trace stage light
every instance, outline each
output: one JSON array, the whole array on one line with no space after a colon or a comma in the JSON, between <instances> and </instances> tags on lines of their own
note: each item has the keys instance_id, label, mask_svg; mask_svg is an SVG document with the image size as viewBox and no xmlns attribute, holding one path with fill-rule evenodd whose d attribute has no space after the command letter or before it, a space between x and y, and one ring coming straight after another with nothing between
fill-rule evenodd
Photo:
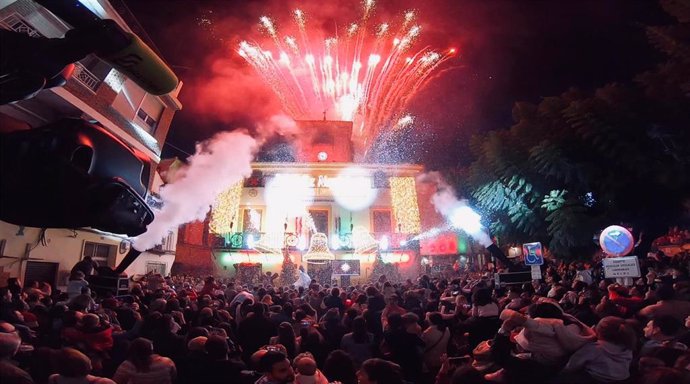
<instances>
[{"instance_id":1,"label":"stage light","mask_svg":"<svg viewBox=\"0 0 690 384\"><path fill-rule=\"evenodd\" d=\"M308 175L290 174L277 174L266 184L265 191L265 200L269 210L277 217L283 218L288 217L299 217L303 215L307 206L311 205L314 199L314 181L312 177Z\"/></svg>"},{"instance_id":2,"label":"stage light","mask_svg":"<svg viewBox=\"0 0 690 384\"><path fill-rule=\"evenodd\" d=\"M359 211L368 207L373 203L377 196L377 190L372 187L372 179L367 172L358 168L346 168L336 177L328 182L335 201L341 206L351 211Z\"/></svg>"},{"instance_id":3,"label":"stage light","mask_svg":"<svg viewBox=\"0 0 690 384\"><path fill-rule=\"evenodd\" d=\"M462 230L471 235L481 232L481 216L475 212L468 206L461 206L454 209L450 216L450 220L453 226Z\"/></svg>"},{"instance_id":4,"label":"stage light","mask_svg":"<svg viewBox=\"0 0 690 384\"><path fill-rule=\"evenodd\" d=\"M410 261L410 256L407 254L402 254L400 257L400 262L402 263L406 263Z\"/></svg>"},{"instance_id":5,"label":"stage light","mask_svg":"<svg viewBox=\"0 0 690 384\"><path fill-rule=\"evenodd\" d=\"M388 250L389 246L389 241L388 237L384 235L385 236L382 236L379 242L379 248L384 251Z\"/></svg>"},{"instance_id":6,"label":"stage light","mask_svg":"<svg viewBox=\"0 0 690 384\"><path fill-rule=\"evenodd\" d=\"M328 156L327 152L323 151L322 151L318 153L317 157L319 161L326 161L328 157Z\"/></svg>"}]
</instances>

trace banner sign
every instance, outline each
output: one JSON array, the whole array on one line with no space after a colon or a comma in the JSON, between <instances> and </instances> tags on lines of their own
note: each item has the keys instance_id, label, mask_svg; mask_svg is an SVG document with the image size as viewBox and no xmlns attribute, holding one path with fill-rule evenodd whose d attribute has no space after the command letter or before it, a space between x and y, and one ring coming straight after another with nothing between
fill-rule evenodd
<instances>
[{"instance_id":1,"label":"banner sign","mask_svg":"<svg viewBox=\"0 0 690 384\"><path fill-rule=\"evenodd\" d=\"M637 256L628 256L626 257L606 258L602 260L605 278L641 277L638 258Z\"/></svg>"}]
</instances>

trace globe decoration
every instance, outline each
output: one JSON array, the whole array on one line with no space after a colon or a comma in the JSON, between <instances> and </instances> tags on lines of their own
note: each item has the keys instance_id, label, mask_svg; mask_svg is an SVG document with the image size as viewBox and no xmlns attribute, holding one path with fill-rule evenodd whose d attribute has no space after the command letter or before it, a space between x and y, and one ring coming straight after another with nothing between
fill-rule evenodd
<instances>
[{"instance_id":1,"label":"globe decoration","mask_svg":"<svg viewBox=\"0 0 690 384\"><path fill-rule=\"evenodd\" d=\"M599 239L599 243L603 251L610 256L618 257L627 255L634 249L634 239L630 231L623 227L617 225L613 225L604 229L601 234Z\"/></svg>"}]
</instances>

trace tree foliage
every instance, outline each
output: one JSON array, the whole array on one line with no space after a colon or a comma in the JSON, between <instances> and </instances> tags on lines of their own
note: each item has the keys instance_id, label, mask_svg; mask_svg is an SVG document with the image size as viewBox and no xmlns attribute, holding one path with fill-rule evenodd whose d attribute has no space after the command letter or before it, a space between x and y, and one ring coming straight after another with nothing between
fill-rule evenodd
<instances>
[{"instance_id":1,"label":"tree foliage","mask_svg":"<svg viewBox=\"0 0 690 384\"><path fill-rule=\"evenodd\" d=\"M509 130L493 131L482 137L474 137L471 147L475 160L458 181L488 219L491 231L508 242L543 241L556 256L567 257L583 256L594 247L593 236L607 224L628 223L638 230L645 231L648 238L686 216L690 191L690 0L669 0L660 2L664 8L679 21L673 25L647 27L649 43L666 55L666 60L655 68L639 75L627 84L608 84L590 93L571 89L559 96L547 97L537 104L518 102L513 109L514 124Z\"/></svg>"}]
</instances>

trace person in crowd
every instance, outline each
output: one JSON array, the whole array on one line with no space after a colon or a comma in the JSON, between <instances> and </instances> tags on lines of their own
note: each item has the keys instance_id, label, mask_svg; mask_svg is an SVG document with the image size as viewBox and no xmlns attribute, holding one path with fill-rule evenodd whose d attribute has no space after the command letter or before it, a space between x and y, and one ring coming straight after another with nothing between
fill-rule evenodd
<instances>
[{"instance_id":1,"label":"person in crowd","mask_svg":"<svg viewBox=\"0 0 690 384\"><path fill-rule=\"evenodd\" d=\"M626 384L632 384L664 369L686 372L689 359L690 317L684 315L683 304L690 296L686 268L690 252L672 257L640 259L640 265L649 275L626 287L604 279L598 258L587 264L546 260L546 281L523 284L495 285L485 266L463 265L409 279L390 275L378 284L363 281L334 289L325 275L305 287L282 286L219 276L172 275L167 277L149 275L133 280L128 295L116 296L91 294L85 285L73 299L59 287L50 290L29 283L26 290L18 279L9 279L6 287L0 287L0 310L1 382L48 384L49 376L61 373L54 363L64 347L75 348L89 358L92 370L74 380L63 376L59 381L95 381L100 376L128 382L176 380L176 384L234 382L291 382L288 362L304 351L313 355L294 367L301 381L314 382L318 372L330 382L395 382L396 371L410 383L431 384L437 370L436 383L497 381L508 383L616 382L627 375ZM271 351L282 355L271 366L289 361L273 373L261 371L260 360ZM631 343L630 328L646 335L641 343ZM377 363L372 357L383 357L384 363ZM394 372L383 378L378 372ZM173 365L180 375L173 377ZM352 377L357 368L360 378Z\"/></svg>"},{"instance_id":2,"label":"person in crowd","mask_svg":"<svg viewBox=\"0 0 690 384\"><path fill-rule=\"evenodd\" d=\"M402 371L400 366L392 362L376 358L367 360L363 363L357 374L358 384L403 384L404 382Z\"/></svg>"},{"instance_id":3,"label":"person in crowd","mask_svg":"<svg viewBox=\"0 0 690 384\"><path fill-rule=\"evenodd\" d=\"M194 382L208 384L236 383L242 381L242 370L246 367L244 363L229 359L229 346L226 338L218 335L209 336L204 345L204 350L206 354L194 376L191 378Z\"/></svg>"},{"instance_id":4,"label":"person in crowd","mask_svg":"<svg viewBox=\"0 0 690 384\"><path fill-rule=\"evenodd\" d=\"M69 275L73 275L76 271L80 271L86 276L92 275L94 271L99 267L98 263L94 260L93 260L91 256L86 256L74 265Z\"/></svg>"},{"instance_id":5,"label":"person in crowd","mask_svg":"<svg viewBox=\"0 0 690 384\"><path fill-rule=\"evenodd\" d=\"M381 321L384 332L387 328L387 319L390 314L396 313L402 315L407 313L406 309L399 306L399 299L397 295L392 294L386 299L387 305L383 310L381 316Z\"/></svg>"},{"instance_id":6,"label":"person in crowd","mask_svg":"<svg viewBox=\"0 0 690 384\"><path fill-rule=\"evenodd\" d=\"M672 284L660 284L659 286L654 292L658 302L654 304L646 306L639 311L639 315L646 318L651 319L657 318L663 316L671 316L682 322L686 317L690 316L690 301L683 300L679 300L675 298L676 293Z\"/></svg>"},{"instance_id":7,"label":"person in crowd","mask_svg":"<svg viewBox=\"0 0 690 384\"><path fill-rule=\"evenodd\" d=\"M425 345L423 355L426 370L435 376L441 365L441 355L447 352L447 348L450 337L450 330L448 329L442 316L439 312L433 312L428 314L426 320L429 325L423 333L421 338Z\"/></svg>"},{"instance_id":8,"label":"person in crowd","mask_svg":"<svg viewBox=\"0 0 690 384\"><path fill-rule=\"evenodd\" d=\"M366 321L363 316L358 316L353 321L352 325L353 331L343 336L340 346L341 349L350 355L354 362L355 367L359 368L363 362L373 357L374 347L374 335L367 331Z\"/></svg>"},{"instance_id":9,"label":"person in crowd","mask_svg":"<svg viewBox=\"0 0 690 384\"><path fill-rule=\"evenodd\" d=\"M243 353L246 358L262 346L269 344L271 337L276 335L275 327L267 317L265 313L265 306L260 303L256 303L251 306L251 311L243 321L238 325L238 338L243 350Z\"/></svg>"},{"instance_id":10,"label":"person in crowd","mask_svg":"<svg viewBox=\"0 0 690 384\"><path fill-rule=\"evenodd\" d=\"M317 367L316 362L311 354L307 353L298 355L294 360L293 365L295 376L295 384L327 384L330 382L326 377Z\"/></svg>"},{"instance_id":11,"label":"person in crowd","mask_svg":"<svg viewBox=\"0 0 690 384\"><path fill-rule=\"evenodd\" d=\"M278 335L270 338L269 344L274 345L279 344L284 346L287 352L287 357L292 360L299 352L299 345L297 341L293 327L289 322L284 322L279 325L278 330Z\"/></svg>"},{"instance_id":12,"label":"person in crowd","mask_svg":"<svg viewBox=\"0 0 690 384\"><path fill-rule=\"evenodd\" d=\"M333 308L337 308L341 314L345 312L345 306L343 301L340 297L340 290L337 288L332 288L329 296L325 297L320 305L322 309L329 310Z\"/></svg>"},{"instance_id":13,"label":"person in crowd","mask_svg":"<svg viewBox=\"0 0 690 384\"><path fill-rule=\"evenodd\" d=\"M83 271L78 269L71 271L67 287L67 293L69 299L73 299L81 294L84 289L90 285L85 279L85 275Z\"/></svg>"},{"instance_id":14,"label":"person in crowd","mask_svg":"<svg viewBox=\"0 0 690 384\"><path fill-rule=\"evenodd\" d=\"M381 318L382 312L386 306L385 298L379 292L377 288L373 286L368 286L366 290L367 299L366 310L364 314L367 324L369 332L371 332L376 336L381 336L383 333L383 326Z\"/></svg>"},{"instance_id":15,"label":"person in crowd","mask_svg":"<svg viewBox=\"0 0 690 384\"><path fill-rule=\"evenodd\" d=\"M3 323L0 335L0 383L25 384L33 384L34 382L31 376L27 372L20 368L13 358L17 353L21 344L21 339L14 327L8 323Z\"/></svg>"},{"instance_id":16,"label":"person in crowd","mask_svg":"<svg viewBox=\"0 0 690 384\"><path fill-rule=\"evenodd\" d=\"M131 342L127 358L117 369L112 379L118 384L171 384L175 382L177 375L176 367L173 361L169 358L154 354L153 345L151 341L143 338L138 338Z\"/></svg>"},{"instance_id":17,"label":"person in crowd","mask_svg":"<svg viewBox=\"0 0 690 384\"><path fill-rule=\"evenodd\" d=\"M509 323L511 329L518 325L524 327L515 338L516 343L524 350L531 353L531 359L546 366L554 367L562 363L567 356L587 343L595 340L596 336L592 330L573 317L564 313L557 303L547 299L530 307L529 316L507 309L503 310L500 317L504 322L504 326Z\"/></svg>"},{"instance_id":18,"label":"person in crowd","mask_svg":"<svg viewBox=\"0 0 690 384\"><path fill-rule=\"evenodd\" d=\"M651 355L655 350L666 346L674 349L687 350L688 346L684 344L680 343L675 340L682 328L682 323L674 317L670 315L665 315L649 320L643 330L646 341L642 347L640 353L641 356Z\"/></svg>"},{"instance_id":19,"label":"person in crowd","mask_svg":"<svg viewBox=\"0 0 690 384\"><path fill-rule=\"evenodd\" d=\"M424 341L420 338L419 325L417 324L418 318L413 314L407 314L403 317L396 313L389 315L388 322L389 329L384 333L384 337L381 348L383 353L384 358L398 364L402 369L406 380L414 382L419 381L422 371L422 353L425 346Z\"/></svg>"},{"instance_id":20,"label":"person in crowd","mask_svg":"<svg viewBox=\"0 0 690 384\"><path fill-rule=\"evenodd\" d=\"M91 360L85 355L76 349L70 348L64 348L57 354L56 361L57 373L50 376L48 382L50 384L115 384L113 380L106 378L89 375L92 369Z\"/></svg>"},{"instance_id":21,"label":"person in crowd","mask_svg":"<svg viewBox=\"0 0 690 384\"><path fill-rule=\"evenodd\" d=\"M564 368L564 372L579 372L583 374L577 381L582 382L588 382L592 380L602 383L607 383L627 380L630 375L630 369L637 342L635 332L630 325L626 323L624 319L610 316L600 320L596 327L597 341L586 344L572 355Z\"/></svg>"},{"instance_id":22,"label":"person in crowd","mask_svg":"<svg viewBox=\"0 0 690 384\"><path fill-rule=\"evenodd\" d=\"M292 384L295 380L295 373L291 364L286 355L278 351L269 350L261 355L259 362L260 371L264 373L256 383L257 384Z\"/></svg>"},{"instance_id":23,"label":"person in crowd","mask_svg":"<svg viewBox=\"0 0 690 384\"><path fill-rule=\"evenodd\" d=\"M356 373L357 369L355 367L354 362L350 355L344 351L336 349L336 350L330 352L324 363L323 370L324 375L332 382L339 382L343 384L354 384L357 382Z\"/></svg>"}]
</instances>

